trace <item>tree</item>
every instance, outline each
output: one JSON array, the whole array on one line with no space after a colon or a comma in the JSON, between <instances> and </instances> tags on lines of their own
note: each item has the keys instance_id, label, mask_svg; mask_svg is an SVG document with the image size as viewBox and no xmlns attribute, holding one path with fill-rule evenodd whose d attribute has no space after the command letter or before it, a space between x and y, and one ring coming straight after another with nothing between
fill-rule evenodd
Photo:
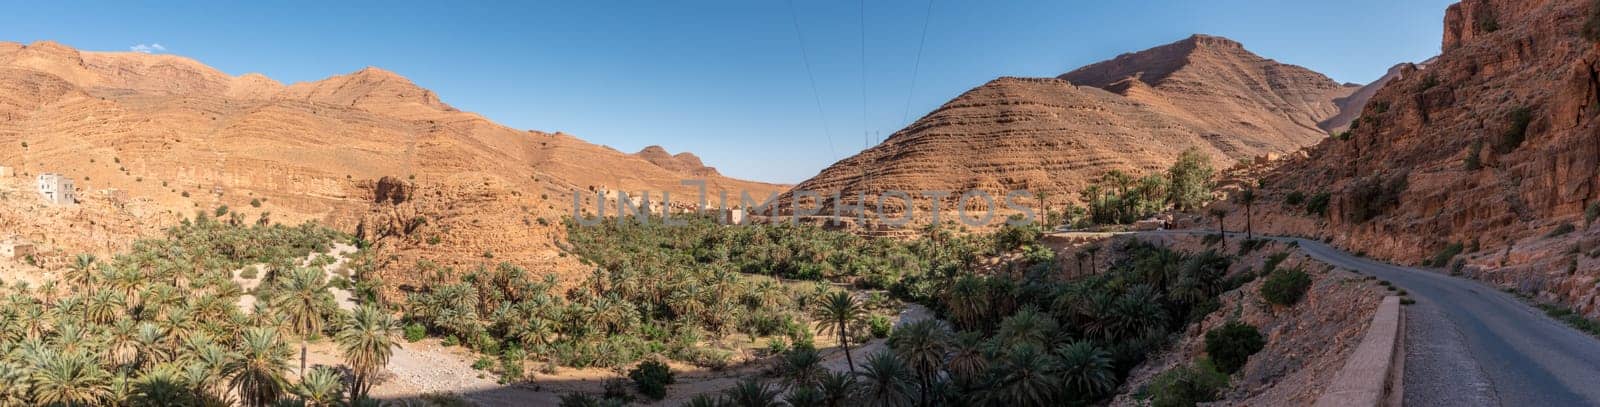
<instances>
[{"instance_id":1,"label":"tree","mask_svg":"<svg viewBox=\"0 0 1600 407\"><path fill-rule=\"evenodd\" d=\"M799 388L808 387L818 384L827 371L821 365L822 361L817 351L808 347L801 347L784 353L781 360L781 372L792 388Z\"/></svg>"},{"instance_id":2,"label":"tree","mask_svg":"<svg viewBox=\"0 0 1600 407\"><path fill-rule=\"evenodd\" d=\"M633 381L638 391L642 394L655 400L660 400L666 396L666 386L673 383L675 379L667 365L659 361L652 359L639 364L628 373L629 378Z\"/></svg>"},{"instance_id":3,"label":"tree","mask_svg":"<svg viewBox=\"0 0 1600 407\"><path fill-rule=\"evenodd\" d=\"M246 329L243 333L238 358L227 365L224 371L227 376L231 377L230 385L238 394L241 402L247 406L256 407L267 406L277 401L284 392L284 374L290 369L289 362L291 351L280 339L276 329L262 327Z\"/></svg>"},{"instance_id":4,"label":"tree","mask_svg":"<svg viewBox=\"0 0 1600 407\"><path fill-rule=\"evenodd\" d=\"M894 407L911 405L913 393L909 386L913 373L903 362L892 353L886 352L879 352L869 357L861 372L857 374L862 383L859 400L870 406L880 407Z\"/></svg>"},{"instance_id":5,"label":"tree","mask_svg":"<svg viewBox=\"0 0 1600 407\"><path fill-rule=\"evenodd\" d=\"M1044 406L1053 405L1053 395L1059 385L1058 379L1053 373L1056 362L1052 356L1030 343L1020 343L1007 349L999 365L994 372L993 385L988 391L989 405L1032 406Z\"/></svg>"},{"instance_id":6,"label":"tree","mask_svg":"<svg viewBox=\"0 0 1600 407\"><path fill-rule=\"evenodd\" d=\"M1211 165L1209 157L1202 153L1196 148L1191 147L1183 152L1167 172L1170 185L1168 192L1168 198L1179 211L1191 211L1197 209L1210 197L1211 181L1215 171Z\"/></svg>"},{"instance_id":7,"label":"tree","mask_svg":"<svg viewBox=\"0 0 1600 407\"><path fill-rule=\"evenodd\" d=\"M848 292L836 291L825 297L819 307L813 313L813 317L820 326L821 334L837 334L841 346L845 353L848 364L852 373L856 372L850 350L850 327L859 323L867 313L858 301L851 296Z\"/></svg>"},{"instance_id":8,"label":"tree","mask_svg":"<svg viewBox=\"0 0 1600 407\"><path fill-rule=\"evenodd\" d=\"M824 401L822 405L832 407L841 407L846 405L856 393L860 385L855 379L855 375L849 373L839 372L837 373L824 373L817 387Z\"/></svg>"},{"instance_id":9,"label":"tree","mask_svg":"<svg viewBox=\"0 0 1600 407\"><path fill-rule=\"evenodd\" d=\"M93 283L95 276L97 257L91 254L83 253L77 255L68 270L67 279L74 287L81 289L94 289Z\"/></svg>"},{"instance_id":10,"label":"tree","mask_svg":"<svg viewBox=\"0 0 1600 407\"><path fill-rule=\"evenodd\" d=\"M1088 253L1089 259L1090 273L1097 273L1097 268L1096 253L1100 250L1100 246L1096 245L1090 245L1082 249L1082 251Z\"/></svg>"},{"instance_id":11,"label":"tree","mask_svg":"<svg viewBox=\"0 0 1600 407\"><path fill-rule=\"evenodd\" d=\"M1077 341L1056 349L1056 355L1060 360L1060 376L1067 394L1086 402L1113 389L1117 383L1116 374L1111 363L1111 355L1088 341Z\"/></svg>"},{"instance_id":12,"label":"tree","mask_svg":"<svg viewBox=\"0 0 1600 407\"><path fill-rule=\"evenodd\" d=\"M281 284L279 294L273 298L273 305L289 322L289 330L301 337L301 362L300 370L303 375L306 367L305 357L308 337L321 333L325 320L325 316L334 306L332 294L328 291L324 272L317 268L297 268Z\"/></svg>"},{"instance_id":13,"label":"tree","mask_svg":"<svg viewBox=\"0 0 1600 407\"><path fill-rule=\"evenodd\" d=\"M365 399L372 384L370 379L380 372L386 365L398 344L395 339L399 333L399 324L386 311L369 305L364 305L354 311L342 329L335 334L335 340L338 344L345 360L351 369L354 379L351 385L351 400L356 401Z\"/></svg>"},{"instance_id":14,"label":"tree","mask_svg":"<svg viewBox=\"0 0 1600 407\"><path fill-rule=\"evenodd\" d=\"M1247 240L1253 239L1253 231L1251 217L1251 207L1256 199L1255 190L1251 188L1247 188L1242 190L1241 190L1238 196L1238 202L1244 206L1246 210L1246 222Z\"/></svg>"},{"instance_id":15,"label":"tree","mask_svg":"<svg viewBox=\"0 0 1600 407\"><path fill-rule=\"evenodd\" d=\"M910 323L894 331L888 342L894 354L914 372L919 388L919 399L925 405L929 403L930 389L944 363L945 357L948 352L948 342L949 332L941 322L932 318Z\"/></svg>"},{"instance_id":16,"label":"tree","mask_svg":"<svg viewBox=\"0 0 1600 407\"><path fill-rule=\"evenodd\" d=\"M783 407L779 399L780 391L754 377L739 381L737 385L725 391L724 395L728 403L725 405L740 407Z\"/></svg>"},{"instance_id":17,"label":"tree","mask_svg":"<svg viewBox=\"0 0 1600 407\"><path fill-rule=\"evenodd\" d=\"M1228 213L1225 209L1218 207L1214 207L1210 209L1209 214L1213 217L1217 219L1219 228L1219 236L1226 238L1225 219Z\"/></svg>"},{"instance_id":18,"label":"tree","mask_svg":"<svg viewBox=\"0 0 1600 407\"><path fill-rule=\"evenodd\" d=\"M1264 348L1265 341L1256 327L1237 321L1231 321L1206 333L1205 338L1205 348L1208 355L1222 373L1232 374L1240 370L1245 364L1250 356Z\"/></svg>"},{"instance_id":19,"label":"tree","mask_svg":"<svg viewBox=\"0 0 1600 407\"><path fill-rule=\"evenodd\" d=\"M294 392L307 407L331 407L339 405L342 396L340 388L341 386L339 374L331 368L318 366L301 378L301 382L294 388Z\"/></svg>"},{"instance_id":20,"label":"tree","mask_svg":"<svg viewBox=\"0 0 1600 407\"><path fill-rule=\"evenodd\" d=\"M63 352L47 349L33 357L37 365L28 383L35 405L76 406L99 405L110 396L110 374L100 367L96 360L91 355L81 352Z\"/></svg>"}]
</instances>

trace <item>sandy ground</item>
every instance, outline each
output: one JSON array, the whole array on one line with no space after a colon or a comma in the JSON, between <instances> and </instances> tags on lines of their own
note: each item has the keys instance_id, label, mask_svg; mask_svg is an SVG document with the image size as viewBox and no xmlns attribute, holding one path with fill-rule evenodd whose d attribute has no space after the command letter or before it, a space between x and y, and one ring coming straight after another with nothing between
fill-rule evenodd
<instances>
[{"instance_id":1,"label":"sandy ground","mask_svg":"<svg viewBox=\"0 0 1600 407\"><path fill-rule=\"evenodd\" d=\"M373 396L385 399L407 399L430 393L453 393L468 401L485 406L556 405L563 394L574 392L601 393L605 380L621 377L617 372L607 369L560 369L556 375L535 374L532 383L512 385L499 385L493 374L472 369L471 365L476 356L464 348L440 346L438 340L432 338L414 343L406 343L396 351L388 366L389 374L373 389ZM735 385L744 378L762 374L769 364L766 359L757 359L719 372L677 363L669 364L676 373L677 383L668 387L669 397L659 402L642 404L669 406L679 405L698 394L719 392ZM844 352L835 346L823 350L823 366L834 371L848 371ZM932 317L931 311L919 305L909 303L897 317L896 326ZM884 340L876 339L851 351L858 364L867 356L887 348ZM312 347L313 362L331 364L339 361L331 344Z\"/></svg>"}]
</instances>

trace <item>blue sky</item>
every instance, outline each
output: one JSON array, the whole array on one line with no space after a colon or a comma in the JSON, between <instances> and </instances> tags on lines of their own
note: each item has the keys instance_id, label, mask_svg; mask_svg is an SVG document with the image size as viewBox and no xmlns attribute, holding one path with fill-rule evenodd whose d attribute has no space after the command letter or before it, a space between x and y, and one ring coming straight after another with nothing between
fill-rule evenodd
<instances>
[{"instance_id":1,"label":"blue sky","mask_svg":"<svg viewBox=\"0 0 1600 407\"><path fill-rule=\"evenodd\" d=\"M1053 76L1090 63L1201 33L1231 37L1260 55L1320 71L1342 82L1369 82L1397 62L1421 61L1438 53L1445 0L1363 0L1316 2L1252 0L1074 1L999 1L935 0L930 16L928 1L854 1L794 1L757 1L570 1L525 4L390 2L336 4L275 2L176 2L151 6L129 2L9 2L0 16L0 40L26 42L47 39L88 50L127 50L140 44L195 58L233 75L257 71L286 83L313 80L374 65L395 71L440 94L446 102L516 128L563 132L629 152L657 143L672 152L691 151L729 175L775 182L798 182L862 148L868 131L884 137L958 94L998 76Z\"/></svg>"}]
</instances>

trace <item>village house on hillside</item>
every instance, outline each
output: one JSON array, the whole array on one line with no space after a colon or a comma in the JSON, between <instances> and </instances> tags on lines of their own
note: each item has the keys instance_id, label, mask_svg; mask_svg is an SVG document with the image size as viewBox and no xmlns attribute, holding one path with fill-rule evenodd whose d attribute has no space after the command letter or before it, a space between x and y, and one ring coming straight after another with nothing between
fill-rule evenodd
<instances>
[{"instance_id":1,"label":"village house on hillside","mask_svg":"<svg viewBox=\"0 0 1600 407\"><path fill-rule=\"evenodd\" d=\"M0 239L0 257L13 259L26 258L34 253L34 248L32 244L15 236Z\"/></svg>"},{"instance_id":2,"label":"village house on hillside","mask_svg":"<svg viewBox=\"0 0 1600 407\"><path fill-rule=\"evenodd\" d=\"M52 204L61 205L72 204L76 202L76 198L73 189L73 183L71 179L59 174L51 173L43 173L37 179L37 187L38 191L45 200Z\"/></svg>"}]
</instances>

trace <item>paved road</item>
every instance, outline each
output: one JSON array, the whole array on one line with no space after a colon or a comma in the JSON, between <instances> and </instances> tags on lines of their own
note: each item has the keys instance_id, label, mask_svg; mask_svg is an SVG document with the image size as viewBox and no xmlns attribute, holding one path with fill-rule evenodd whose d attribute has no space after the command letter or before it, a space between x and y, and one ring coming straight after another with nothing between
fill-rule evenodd
<instances>
[{"instance_id":1,"label":"paved road","mask_svg":"<svg viewBox=\"0 0 1600 407\"><path fill-rule=\"evenodd\" d=\"M1296 241L1304 252L1320 261L1387 280L1408 291L1421 307L1408 307L1408 332L1431 336L1407 339L1407 353L1417 352L1419 366L1407 366L1406 389L1407 405L1600 406L1600 341L1551 318L1513 296L1471 280L1377 261L1349 254L1318 241L1294 238L1271 238L1279 241ZM1181 231L1147 233L1191 233Z\"/></svg>"}]
</instances>

